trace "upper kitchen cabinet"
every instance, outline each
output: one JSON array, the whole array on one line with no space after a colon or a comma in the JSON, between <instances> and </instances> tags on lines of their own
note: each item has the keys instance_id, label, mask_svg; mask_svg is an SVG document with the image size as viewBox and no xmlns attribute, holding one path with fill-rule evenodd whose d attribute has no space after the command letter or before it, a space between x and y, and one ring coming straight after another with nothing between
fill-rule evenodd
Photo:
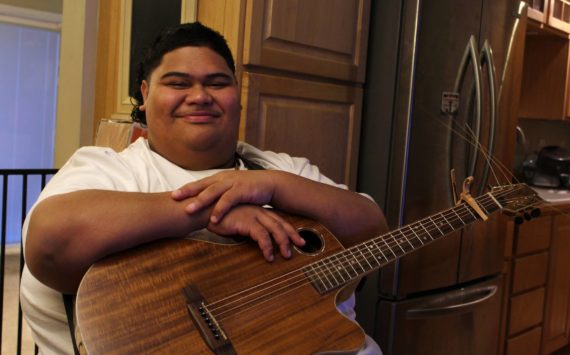
<instances>
[{"instance_id":1,"label":"upper kitchen cabinet","mask_svg":"<svg viewBox=\"0 0 570 355\"><path fill-rule=\"evenodd\" d=\"M310 1L292 0L209 0L198 2L198 20L222 33L228 40L239 64L252 69L261 68L361 83L364 81L369 22L370 0L314 0Z\"/></svg>"},{"instance_id":2,"label":"upper kitchen cabinet","mask_svg":"<svg viewBox=\"0 0 570 355\"><path fill-rule=\"evenodd\" d=\"M519 111L519 118L546 119L561 120L567 118L568 76L569 43L568 36L562 36L557 32L544 28L537 27L529 23L526 40L524 55L523 73Z\"/></svg>"},{"instance_id":3,"label":"upper kitchen cabinet","mask_svg":"<svg viewBox=\"0 0 570 355\"><path fill-rule=\"evenodd\" d=\"M315 0L311 1L271 0L248 0L245 21L243 64L259 66L355 82L363 82L365 74L365 62L370 3L363 0Z\"/></svg>"},{"instance_id":4,"label":"upper kitchen cabinet","mask_svg":"<svg viewBox=\"0 0 570 355\"><path fill-rule=\"evenodd\" d=\"M539 22L539 23L546 24L551 27L570 34L570 3L566 0L525 0L529 4L528 13L528 17Z\"/></svg>"},{"instance_id":5,"label":"upper kitchen cabinet","mask_svg":"<svg viewBox=\"0 0 570 355\"><path fill-rule=\"evenodd\" d=\"M550 8L548 16L548 24L553 27L570 34L570 3L566 0L550 0Z\"/></svg>"},{"instance_id":6,"label":"upper kitchen cabinet","mask_svg":"<svg viewBox=\"0 0 570 355\"><path fill-rule=\"evenodd\" d=\"M227 39L236 59L236 73L242 93L241 102L243 108L241 117L240 138L265 150L282 151L298 156L304 156L319 167L324 174L336 181L355 189L359 145L363 83L365 78L365 70L371 1L367 0L198 0L197 19L222 33Z\"/></svg>"},{"instance_id":7,"label":"upper kitchen cabinet","mask_svg":"<svg viewBox=\"0 0 570 355\"><path fill-rule=\"evenodd\" d=\"M549 0L525 0L529 4L528 11L528 17L542 23L547 23L547 7Z\"/></svg>"}]
</instances>

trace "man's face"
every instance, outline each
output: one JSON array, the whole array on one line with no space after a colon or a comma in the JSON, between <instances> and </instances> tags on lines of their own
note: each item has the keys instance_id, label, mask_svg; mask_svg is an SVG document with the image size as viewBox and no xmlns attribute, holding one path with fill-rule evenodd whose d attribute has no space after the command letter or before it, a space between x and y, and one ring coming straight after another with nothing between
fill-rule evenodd
<instances>
[{"instance_id":1,"label":"man's face","mask_svg":"<svg viewBox=\"0 0 570 355\"><path fill-rule=\"evenodd\" d=\"M238 134L240 109L238 90L234 75L221 56L207 47L188 47L179 48L165 54L160 64L151 74L149 80L144 80L141 86L144 102L140 109L145 110L148 129L148 138L151 148L176 164L189 169L207 169L222 164L233 157Z\"/></svg>"}]
</instances>

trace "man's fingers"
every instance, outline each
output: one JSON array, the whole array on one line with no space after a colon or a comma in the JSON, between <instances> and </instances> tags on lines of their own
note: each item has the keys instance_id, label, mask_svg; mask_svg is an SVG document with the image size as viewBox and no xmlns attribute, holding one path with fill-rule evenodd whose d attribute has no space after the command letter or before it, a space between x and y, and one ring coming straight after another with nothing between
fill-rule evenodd
<instances>
[{"instance_id":1,"label":"man's fingers","mask_svg":"<svg viewBox=\"0 0 570 355\"><path fill-rule=\"evenodd\" d=\"M256 241L264 257L268 262L272 262L274 260L273 249L274 249L272 239L268 231L260 224L253 227L250 232L250 238Z\"/></svg>"}]
</instances>

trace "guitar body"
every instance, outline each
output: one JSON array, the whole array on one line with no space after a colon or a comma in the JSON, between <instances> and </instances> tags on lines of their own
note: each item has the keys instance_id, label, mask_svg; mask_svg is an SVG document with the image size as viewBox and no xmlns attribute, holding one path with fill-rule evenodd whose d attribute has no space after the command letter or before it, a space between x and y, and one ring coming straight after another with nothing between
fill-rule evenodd
<instances>
[{"instance_id":1,"label":"guitar body","mask_svg":"<svg viewBox=\"0 0 570 355\"><path fill-rule=\"evenodd\" d=\"M256 244L249 242L237 245L224 245L185 239L165 239L114 255L95 264L86 274L79 287L76 303L76 319L83 345L89 354L136 353L178 353L209 354L213 353L193 319L188 308L188 298L184 291L190 286L197 290L206 303L212 305L212 310L229 295L238 295L237 301L226 305L222 314L215 318L237 354L273 353L277 354L354 353L363 346L364 334L360 327L339 313L336 308L337 292L320 295L309 282L298 282L299 277L289 277L302 267L324 257L343 250L339 242L323 227L305 219L290 216L289 221L297 228L309 228L324 238L324 249L309 256L296 250L289 261L277 256L272 264L264 260ZM243 290L254 290L284 276L277 291L261 297L240 299Z\"/></svg>"}]
</instances>

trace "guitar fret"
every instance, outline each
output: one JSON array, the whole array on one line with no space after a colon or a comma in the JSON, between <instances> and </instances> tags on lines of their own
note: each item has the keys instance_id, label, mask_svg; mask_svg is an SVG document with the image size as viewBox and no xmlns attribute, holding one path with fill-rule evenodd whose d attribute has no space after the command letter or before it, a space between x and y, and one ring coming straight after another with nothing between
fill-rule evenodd
<instances>
[{"instance_id":1,"label":"guitar fret","mask_svg":"<svg viewBox=\"0 0 570 355\"><path fill-rule=\"evenodd\" d=\"M411 246L412 250L415 249L414 245L410 242L409 238L401 231L403 230L400 230L400 233L409 245Z\"/></svg>"},{"instance_id":2,"label":"guitar fret","mask_svg":"<svg viewBox=\"0 0 570 355\"><path fill-rule=\"evenodd\" d=\"M326 289L330 289L334 287L334 285L330 280L327 274L326 273L327 270L322 268L324 261L322 260L318 263L317 263L319 267L319 278L322 280L326 281L327 284L328 282L328 287L323 281L323 285Z\"/></svg>"},{"instance_id":3,"label":"guitar fret","mask_svg":"<svg viewBox=\"0 0 570 355\"><path fill-rule=\"evenodd\" d=\"M449 209L427 217L421 220L357 245L337 254L316 262L303 268L308 279L319 293L326 292L391 261L442 237L461 229L468 224L481 220L484 216L511 205L513 198L509 197L503 188L499 191L495 190L475 199L476 206L464 201ZM531 190L526 199L537 198ZM527 200L523 200L520 204L524 203L528 205ZM524 185L518 189L525 189Z\"/></svg>"},{"instance_id":4,"label":"guitar fret","mask_svg":"<svg viewBox=\"0 0 570 355\"><path fill-rule=\"evenodd\" d=\"M396 253L394 252L390 246L389 246L384 238L380 239L383 241L386 246L394 256L395 257L397 257ZM391 236L391 233L388 235Z\"/></svg>"},{"instance_id":5,"label":"guitar fret","mask_svg":"<svg viewBox=\"0 0 570 355\"><path fill-rule=\"evenodd\" d=\"M343 255L346 261L346 262L351 268L354 272L354 275L351 275L351 279L352 278L356 277L359 273L358 272L354 267L353 263L350 261L346 255L346 252L343 252Z\"/></svg>"},{"instance_id":6,"label":"guitar fret","mask_svg":"<svg viewBox=\"0 0 570 355\"><path fill-rule=\"evenodd\" d=\"M454 213L457 217L459 221L461 221L463 225L467 225L466 224L463 220L455 210L456 209L452 209L452 213L453 211Z\"/></svg>"},{"instance_id":7,"label":"guitar fret","mask_svg":"<svg viewBox=\"0 0 570 355\"><path fill-rule=\"evenodd\" d=\"M359 275L360 275L366 272L371 269L367 266L370 266L370 264L366 265L367 261L365 256L361 253L359 249L349 249L354 260L356 264L360 269Z\"/></svg>"},{"instance_id":8,"label":"guitar fret","mask_svg":"<svg viewBox=\"0 0 570 355\"><path fill-rule=\"evenodd\" d=\"M473 213L472 208L468 207L469 206L464 205L465 208L473 218L473 219L477 219L476 215L474 214Z\"/></svg>"},{"instance_id":9,"label":"guitar fret","mask_svg":"<svg viewBox=\"0 0 570 355\"><path fill-rule=\"evenodd\" d=\"M472 218L472 219L467 222L468 223L475 221L478 219L478 215L477 215L473 213L473 209L469 206L465 204L464 203L463 208L468 211Z\"/></svg>"},{"instance_id":10,"label":"guitar fret","mask_svg":"<svg viewBox=\"0 0 570 355\"><path fill-rule=\"evenodd\" d=\"M378 267L382 265L382 264L380 261L382 257L378 256L376 256L376 254L374 251L374 247L372 248L371 249L369 244L375 244L372 242L367 242L363 244L368 250L372 258L378 265L377 265ZM381 254L381 250L379 250L380 252ZM382 254L383 256L383 253ZM385 257L384 258L385 260Z\"/></svg>"},{"instance_id":11,"label":"guitar fret","mask_svg":"<svg viewBox=\"0 0 570 355\"><path fill-rule=\"evenodd\" d=\"M369 270L366 265L365 262L370 266L370 264L368 263L366 258L359 248L352 248L347 250L351 255L355 262L359 267L362 270L361 273Z\"/></svg>"},{"instance_id":12,"label":"guitar fret","mask_svg":"<svg viewBox=\"0 0 570 355\"><path fill-rule=\"evenodd\" d=\"M343 263L338 256L335 256L336 259L338 263L336 267L337 274L338 274L341 279L345 282L349 280L350 280L351 277L349 273L345 269L343 266ZM343 275L343 271L344 273L346 275Z\"/></svg>"},{"instance_id":13,"label":"guitar fret","mask_svg":"<svg viewBox=\"0 0 570 355\"><path fill-rule=\"evenodd\" d=\"M491 213L483 203L479 203L478 205L479 205L481 209L485 212L486 215L489 215Z\"/></svg>"},{"instance_id":14,"label":"guitar fret","mask_svg":"<svg viewBox=\"0 0 570 355\"><path fill-rule=\"evenodd\" d=\"M315 271L314 266L313 264L309 264L303 269L305 274L309 279L309 280L313 286L318 292L321 295L327 292L327 287L325 287L324 283L321 278L318 272Z\"/></svg>"},{"instance_id":15,"label":"guitar fret","mask_svg":"<svg viewBox=\"0 0 570 355\"><path fill-rule=\"evenodd\" d=\"M455 228L453 226L447 219L443 213L440 213L441 217L445 220L446 224L453 230L451 231L455 231Z\"/></svg>"},{"instance_id":16,"label":"guitar fret","mask_svg":"<svg viewBox=\"0 0 570 355\"><path fill-rule=\"evenodd\" d=\"M424 241L427 242L428 242L427 238L423 238L414 231L413 228L409 227L409 228L414 235L415 235L416 239L417 239L423 244L421 245L425 244Z\"/></svg>"},{"instance_id":17,"label":"guitar fret","mask_svg":"<svg viewBox=\"0 0 570 355\"><path fill-rule=\"evenodd\" d=\"M443 236L445 236L445 233L440 229L431 216L428 218L440 233Z\"/></svg>"},{"instance_id":18,"label":"guitar fret","mask_svg":"<svg viewBox=\"0 0 570 355\"><path fill-rule=\"evenodd\" d=\"M382 248L377 244L376 240L372 240L373 248L372 250L376 249L377 250L378 250L384 259L385 262L387 262L391 259L388 259L382 250ZM375 255L376 255L376 253L372 253ZM379 265L381 265L380 263Z\"/></svg>"},{"instance_id":19,"label":"guitar fret","mask_svg":"<svg viewBox=\"0 0 570 355\"><path fill-rule=\"evenodd\" d=\"M335 275L336 273L336 269L335 267L331 267L330 264L332 263L332 259L327 258L322 260L326 272L331 276L334 281L335 282L331 282L332 287L335 287L342 283L337 279ZM326 264L328 263L329 265Z\"/></svg>"},{"instance_id":20,"label":"guitar fret","mask_svg":"<svg viewBox=\"0 0 570 355\"><path fill-rule=\"evenodd\" d=\"M393 232L391 235L391 236L396 245L397 245L402 252L404 255L405 253L405 251L400 244L400 243L396 238ZM397 231L399 230L395 231L395 232L399 232Z\"/></svg>"},{"instance_id":21,"label":"guitar fret","mask_svg":"<svg viewBox=\"0 0 570 355\"><path fill-rule=\"evenodd\" d=\"M435 241L434 236L430 235L432 234L427 230L423 224L423 223L420 224L421 226L430 237L433 241L434 239Z\"/></svg>"},{"instance_id":22,"label":"guitar fret","mask_svg":"<svg viewBox=\"0 0 570 355\"><path fill-rule=\"evenodd\" d=\"M420 244L423 245L425 244L423 240L422 242L422 238L419 237L421 236L418 236L412 229L412 233L414 234L416 240L419 241Z\"/></svg>"},{"instance_id":23,"label":"guitar fret","mask_svg":"<svg viewBox=\"0 0 570 355\"><path fill-rule=\"evenodd\" d=\"M362 267L363 271L367 271L372 269L374 268L370 263L368 260L368 259L362 251L361 249L357 249L360 254L365 262L368 264L369 268L370 269L365 269L362 265L362 263L360 263L361 267Z\"/></svg>"}]
</instances>

